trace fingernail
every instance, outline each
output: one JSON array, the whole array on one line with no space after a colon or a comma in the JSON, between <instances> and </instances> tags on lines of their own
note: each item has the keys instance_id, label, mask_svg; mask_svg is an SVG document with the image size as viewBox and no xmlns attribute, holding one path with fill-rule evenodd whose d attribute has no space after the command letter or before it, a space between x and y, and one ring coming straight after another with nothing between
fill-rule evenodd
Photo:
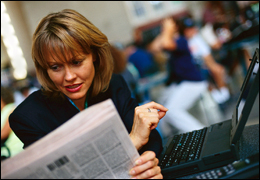
<instances>
[{"instance_id":1,"label":"fingernail","mask_svg":"<svg viewBox=\"0 0 260 180\"><path fill-rule=\"evenodd\" d=\"M132 175L136 174L135 173L135 170L130 170L129 174Z\"/></svg>"},{"instance_id":2,"label":"fingernail","mask_svg":"<svg viewBox=\"0 0 260 180\"><path fill-rule=\"evenodd\" d=\"M135 161L136 166L137 165L141 163L141 160L139 159Z\"/></svg>"}]
</instances>

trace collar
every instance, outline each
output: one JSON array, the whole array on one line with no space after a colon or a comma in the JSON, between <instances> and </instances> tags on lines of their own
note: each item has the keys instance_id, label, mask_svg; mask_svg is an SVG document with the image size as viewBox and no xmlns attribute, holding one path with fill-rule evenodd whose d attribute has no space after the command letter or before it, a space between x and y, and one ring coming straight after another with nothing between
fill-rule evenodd
<instances>
[{"instance_id":1,"label":"collar","mask_svg":"<svg viewBox=\"0 0 260 180\"><path fill-rule=\"evenodd\" d=\"M76 107L77 110L80 111L78 108L70 98L66 96L66 97L73 106ZM88 102L87 101L89 92L88 94L87 92L87 96L85 102L84 108L85 110L88 106Z\"/></svg>"}]
</instances>

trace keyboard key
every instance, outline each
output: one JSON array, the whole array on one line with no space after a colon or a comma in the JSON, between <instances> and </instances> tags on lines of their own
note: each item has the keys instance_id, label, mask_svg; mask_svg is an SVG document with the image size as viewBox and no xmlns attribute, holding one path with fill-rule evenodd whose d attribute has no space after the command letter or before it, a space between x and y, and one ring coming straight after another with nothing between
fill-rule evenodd
<instances>
[{"instance_id":1,"label":"keyboard key","mask_svg":"<svg viewBox=\"0 0 260 180\"><path fill-rule=\"evenodd\" d=\"M174 160L172 164L172 166L180 164L179 163L177 158L175 159Z\"/></svg>"},{"instance_id":2,"label":"keyboard key","mask_svg":"<svg viewBox=\"0 0 260 180\"><path fill-rule=\"evenodd\" d=\"M190 157L188 157L187 162L193 161L194 158Z\"/></svg>"}]
</instances>

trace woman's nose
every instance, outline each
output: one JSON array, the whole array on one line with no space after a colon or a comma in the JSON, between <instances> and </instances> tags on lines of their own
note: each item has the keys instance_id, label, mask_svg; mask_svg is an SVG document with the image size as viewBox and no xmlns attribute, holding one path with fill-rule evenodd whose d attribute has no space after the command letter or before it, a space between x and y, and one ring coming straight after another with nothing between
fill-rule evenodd
<instances>
[{"instance_id":1,"label":"woman's nose","mask_svg":"<svg viewBox=\"0 0 260 180\"><path fill-rule=\"evenodd\" d=\"M76 75L70 67L65 67L65 79L66 81L70 81L74 79L75 79Z\"/></svg>"}]
</instances>

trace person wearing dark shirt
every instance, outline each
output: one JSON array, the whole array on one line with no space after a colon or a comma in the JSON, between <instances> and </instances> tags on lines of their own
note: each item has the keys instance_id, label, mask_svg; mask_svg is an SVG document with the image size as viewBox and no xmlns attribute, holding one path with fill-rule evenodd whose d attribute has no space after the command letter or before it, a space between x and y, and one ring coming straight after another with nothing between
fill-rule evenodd
<instances>
[{"instance_id":1,"label":"person wearing dark shirt","mask_svg":"<svg viewBox=\"0 0 260 180\"><path fill-rule=\"evenodd\" d=\"M135 162L139 162L130 170L130 174L135 178L162 178L161 172L156 155L158 156L162 149L162 140L156 128L159 121L166 113L167 108L157 103L152 102L139 106L135 100L131 98L131 94L124 79L119 75L112 75L114 65L112 56L110 50L110 45L107 38L102 32L83 16L74 10L66 9L56 13L50 13L40 21L33 35L32 56L36 70L37 77L43 88L33 93L13 111L9 119L11 128L24 144L24 148L40 139L64 123L79 112L95 104L105 100L111 98L116 107L134 145L141 155Z\"/></svg>"},{"instance_id":2,"label":"person wearing dark shirt","mask_svg":"<svg viewBox=\"0 0 260 180\"><path fill-rule=\"evenodd\" d=\"M168 77L166 90L161 98L165 100L163 104L167 108L173 110L168 112L166 116L160 121L159 126L159 130L164 138L172 136L176 129L181 133L183 133L203 128L205 126L198 120L193 116L188 111L195 103L206 90L208 86L207 82L204 78L200 69L196 65L194 61L189 48L188 43L184 35L184 31L186 30L182 28L181 20L176 22L173 18L168 18L163 21L161 34L158 37L156 41L159 43L161 48L169 53L168 66L167 65L169 77Z\"/></svg>"},{"instance_id":3,"label":"person wearing dark shirt","mask_svg":"<svg viewBox=\"0 0 260 180\"><path fill-rule=\"evenodd\" d=\"M128 57L128 61L135 65L140 75L140 78L146 77L155 73L156 72L158 72L158 67L157 67L155 62L153 58L153 55L145 49L143 49L136 47L132 47L133 49L133 53Z\"/></svg>"}]
</instances>

